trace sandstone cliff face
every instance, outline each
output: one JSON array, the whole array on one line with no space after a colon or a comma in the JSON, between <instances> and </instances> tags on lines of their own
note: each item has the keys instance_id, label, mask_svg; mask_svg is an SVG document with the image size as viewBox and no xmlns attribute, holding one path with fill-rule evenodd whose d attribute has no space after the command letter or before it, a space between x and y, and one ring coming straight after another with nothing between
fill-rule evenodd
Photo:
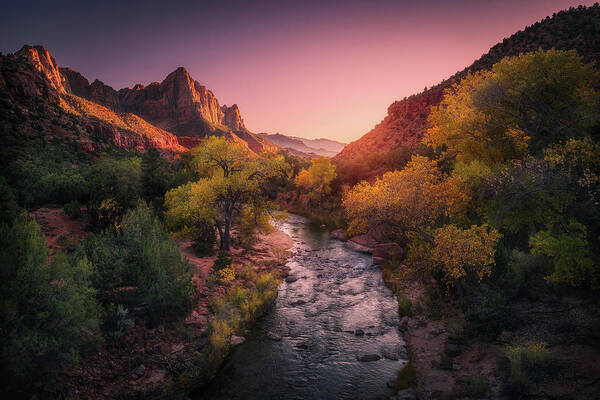
<instances>
[{"instance_id":1,"label":"sandstone cliff face","mask_svg":"<svg viewBox=\"0 0 600 400\"><path fill-rule=\"evenodd\" d=\"M370 131L356 141L349 144L334 158L338 159L351 158L361 152L379 152L384 153L401 146L417 146L421 141L428 127L427 120L432 106L437 106L441 101L445 85L441 85L435 88L393 103L388 107L387 114L383 121Z\"/></svg>"},{"instance_id":2,"label":"sandstone cliff face","mask_svg":"<svg viewBox=\"0 0 600 400\"><path fill-rule=\"evenodd\" d=\"M204 86L193 79L185 68L181 67L170 74L161 82L154 82L147 86L140 84L117 91L97 80L90 84L78 73L67 68L62 70L63 74L72 85L73 93L118 112L124 112L137 115L155 126L178 136L180 144L189 148L199 144L201 138L214 135L233 137L242 139L253 152L277 151L278 147L267 140L256 135L246 129L238 106L234 104L230 107L220 105L214 94Z\"/></svg>"},{"instance_id":3,"label":"sandstone cliff face","mask_svg":"<svg viewBox=\"0 0 600 400\"><path fill-rule=\"evenodd\" d=\"M149 148L156 148L166 154L173 154L186 150L178 142L174 135L154 126L133 114L117 113L107 108L71 93L74 92L91 95L98 85L86 86L88 81L75 71L67 70L60 71L54 60L42 46L26 46L14 54L0 57L0 95L5 100L6 116L21 115L20 119L10 121L0 119L0 124L11 128L4 132L16 131L25 137L34 139L43 135L47 140L59 140L69 143L77 143L85 151L101 151L109 145L115 145L131 150L143 151ZM71 87L70 82L74 83L75 90Z\"/></svg>"},{"instance_id":4,"label":"sandstone cliff face","mask_svg":"<svg viewBox=\"0 0 600 400\"><path fill-rule=\"evenodd\" d=\"M55 60L45 48L41 46L22 46L24 47L14 55L24 58L29 63L49 82L50 86L60 93L70 93L71 89L68 81L60 72Z\"/></svg>"},{"instance_id":5,"label":"sandstone cliff face","mask_svg":"<svg viewBox=\"0 0 600 400\"><path fill-rule=\"evenodd\" d=\"M349 144L333 159L342 160L350 160L359 153L385 152L403 146L417 146L428 128L427 119L432 107L440 104L444 91L465 77L467 73L488 69L503 58L537 50L555 48L561 50L576 49L586 62L596 62L596 68L600 67L600 36L597 27L600 23L600 6L574 8L554 14L552 18L547 18L530 26L495 45L485 54L468 67L428 90L393 103L388 109L388 114L380 124L356 141ZM572 34L572 26L579 26L577 35Z\"/></svg>"},{"instance_id":6,"label":"sandstone cliff face","mask_svg":"<svg viewBox=\"0 0 600 400\"><path fill-rule=\"evenodd\" d=\"M225 105L222 106L221 110L223 114L222 123L224 125L235 131L245 131L247 130L245 126L238 107L236 103L230 107L228 107Z\"/></svg>"}]
</instances>

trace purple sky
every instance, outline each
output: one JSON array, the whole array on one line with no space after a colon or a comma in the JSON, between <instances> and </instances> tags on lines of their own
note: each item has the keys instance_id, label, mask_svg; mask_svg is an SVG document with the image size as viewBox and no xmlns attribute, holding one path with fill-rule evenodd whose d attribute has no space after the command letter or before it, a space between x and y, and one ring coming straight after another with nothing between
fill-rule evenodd
<instances>
[{"instance_id":1,"label":"purple sky","mask_svg":"<svg viewBox=\"0 0 600 400\"><path fill-rule=\"evenodd\" d=\"M117 89L161 80L179 66L184 66L194 78L214 92L221 104L238 104L248 128L256 132L280 133L305 137L325 137L346 141L356 140L384 118L388 104L437 83L470 64L503 38L559 10L580 4L591 5L595 1L540 0L471 1L467 0L375 1L279 1L145 2L126 1L62 2L43 2L17 1L3 5L0 14L0 51L7 53L16 51L24 44L41 44L47 47L61 66L69 66L80 72L91 81L97 78Z\"/></svg>"}]
</instances>

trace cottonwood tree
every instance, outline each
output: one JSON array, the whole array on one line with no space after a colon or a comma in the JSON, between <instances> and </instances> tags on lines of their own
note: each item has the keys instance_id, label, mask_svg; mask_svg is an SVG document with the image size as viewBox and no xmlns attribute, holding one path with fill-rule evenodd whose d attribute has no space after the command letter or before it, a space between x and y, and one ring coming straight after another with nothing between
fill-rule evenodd
<instances>
[{"instance_id":1,"label":"cottonwood tree","mask_svg":"<svg viewBox=\"0 0 600 400\"><path fill-rule=\"evenodd\" d=\"M399 229L412 239L410 254L413 259L413 263L441 269L450 285L465 275L470 268L481 277L488 275L494 262L494 247L499 237L497 232L481 226L473 226L467 229L444 223L469 201L469 197L461 188L461 182L451 177L444 176L438 168L436 162L421 156L414 156L403 170L386 173L382 178L376 180L373 184L362 182L350 190L342 200L349 222L349 230L353 233L361 233L381 225L388 225Z\"/></svg>"},{"instance_id":2,"label":"cottonwood tree","mask_svg":"<svg viewBox=\"0 0 600 400\"><path fill-rule=\"evenodd\" d=\"M304 169L297 174L295 181L296 186L301 189L310 192L311 197L317 199L331 192L331 182L337 177L336 168L329 158L323 157L319 157L311 160L311 165L308 169Z\"/></svg>"},{"instance_id":3,"label":"cottonwood tree","mask_svg":"<svg viewBox=\"0 0 600 400\"><path fill-rule=\"evenodd\" d=\"M585 136L589 128L597 122L599 94L594 88L598 80L598 74L591 64L584 64L577 51L538 50L538 51L504 59L494 65L491 70L470 74L460 82L449 89L440 105L431 112L429 119L430 127L423 142L436 148L445 148L448 155L464 161L481 160L493 165L513 159L520 159L528 154L538 154L549 144Z\"/></svg>"},{"instance_id":4,"label":"cottonwood tree","mask_svg":"<svg viewBox=\"0 0 600 400\"><path fill-rule=\"evenodd\" d=\"M266 157L254 155L244 145L230 142L224 138L210 137L196 152L195 162L210 168L210 175L195 182L184 185L170 191L166 195L165 200L167 223L174 229L192 230L200 224L208 222L215 226L220 236L220 250L229 250L230 246L231 227L235 216L240 212L245 205L262 205L266 202L263 190L268 181L286 170L282 156Z\"/></svg>"}]
</instances>

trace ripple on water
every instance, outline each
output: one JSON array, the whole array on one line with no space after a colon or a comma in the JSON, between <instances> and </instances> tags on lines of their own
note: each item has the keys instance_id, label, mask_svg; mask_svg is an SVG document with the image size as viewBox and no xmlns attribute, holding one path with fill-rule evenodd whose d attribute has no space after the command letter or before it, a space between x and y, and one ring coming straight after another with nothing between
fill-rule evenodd
<instances>
[{"instance_id":1,"label":"ripple on water","mask_svg":"<svg viewBox=\"0 0 600 400\"><path fill-rule=\"evenodd\" d=\"M294 279L281 284L278 297L272 310L254 330L245 343L237 348L213 382L194 398L199 399L368 399L389 395L386 383L407 360L405 342L396 328L398 324L396 297L384 286L380 271L372 264L369 256L345 249L339 241L329 239L328 233L310 230L305 219L293 215L279 227L294 240L293 255L287 264ZM378 361L364 362L356 360L366 355Z\"/></svg>"}]
</instances>

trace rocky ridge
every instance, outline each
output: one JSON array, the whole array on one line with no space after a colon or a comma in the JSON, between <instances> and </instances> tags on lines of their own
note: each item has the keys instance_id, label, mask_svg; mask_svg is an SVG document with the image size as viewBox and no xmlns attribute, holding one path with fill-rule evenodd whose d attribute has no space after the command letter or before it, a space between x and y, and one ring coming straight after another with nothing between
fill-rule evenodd
<instances>
[{"instance_id":1,"label":"rocky ridge","mask_svg":"<svg viewBox=\"0 0 600 400\"><path fill-rule=\"evenodd\" d=\"M493 64L508 56L516 56L520 53L553 48L565 50L576 49L586 62L595 62L598 68L600 59L600 4L589 7L581 6L557 13L518 32L494 46L484 55L468 67L436 85L419 93L395 102L389 105L385 119L359 139L347 145L334 159L339 160L350 160L363 153L384 153L402 146L414 147L419 144L428 127L427 121L431 108L440 105L444 92L465 77L468 73L491 68Z\"/></svg>"}]
</instances>

